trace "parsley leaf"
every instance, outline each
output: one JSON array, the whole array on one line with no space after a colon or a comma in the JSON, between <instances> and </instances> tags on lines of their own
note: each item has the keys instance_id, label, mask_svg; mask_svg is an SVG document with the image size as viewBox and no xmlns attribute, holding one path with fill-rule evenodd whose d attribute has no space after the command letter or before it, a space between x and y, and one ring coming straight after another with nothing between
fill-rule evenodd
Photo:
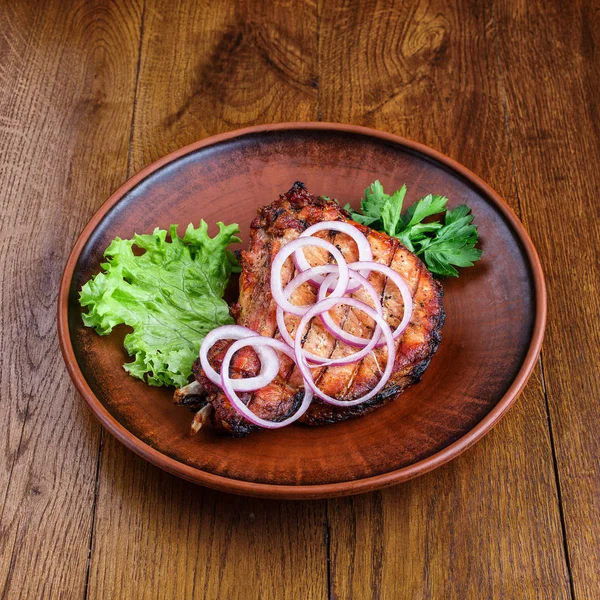
<instances>
[{"instance_id":1,"label":"parsley leaf","mask_svg":"<svg viewBox=\"0 0 600 600\"><path fill-rule=\"evenodd\" d=\"M409 228L421 222L425 218L442 212L445 208L447 201L446 197L429 194L408 208L403 218L404 228Z\"/></svg>"},{"instance_id":2,"label":"parsley leaf","mask_svg":"<svg viewBox=\"0 0 600 600\"><path fill-rule=\"evenodd\" d=\"M401 219L401 215L403 203L406 192L406 185L403 185L400 190L395 191L393 195L388 197L381 211L381 217L382 225L384 230L393 232L391 236L404 229Z\"/></svg>"},{"instance_id":3,"label":"parsley leaf","mask_svg":"<svg viewBox=\"0 0 600 600\"><path fill-rule=\"evenodd\" d=\"M472 224L473 218L468 205L462 205L451 211L446 211L445 224L436 233L435 238L427 238L419 243L426 263L432 262L436 268L431 271L442 275L458 276L458 272L452 265L460 267L469 267L481 257L482 251L474 247L478 239L477 228Z\"/></svg>"},{"instance_id":4,"label":"parsley leaf","mask_svg":"<svg viewBox=\"0 0 600 600\"><path fill-rule=\"evenodd\" d=\"M482 251L474 247L478 240L477 228L473 223L473 216L469 207L463 204L452 210L446 210L448 199L443 196L429 194L412 205L402 215L402 209L406 193L406 184L394 192L391 196L385 193L382 184L377 180L367 188L361 201L361 212L354 211L348 203L345 207L351 214L353 220L396 237L410 250L422 258L430 271L438 275L458 277L457 267L468 267L481 258ZM424 222L426 218L439 215L445 211L444 219Z\"/></svg>"}]
</instances>

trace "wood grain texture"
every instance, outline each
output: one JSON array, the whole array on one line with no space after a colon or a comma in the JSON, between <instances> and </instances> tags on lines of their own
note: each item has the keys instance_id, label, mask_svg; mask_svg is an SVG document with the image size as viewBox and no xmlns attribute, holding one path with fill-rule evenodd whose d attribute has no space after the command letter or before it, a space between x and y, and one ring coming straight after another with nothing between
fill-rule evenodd
<instances>
[{"instance_id":1,"label":"wood grain texture","mask_svg":"<svg viewBox=\"0 0 600 600\"><path fill-rule=\"evenodd\" d=\"M111 440L107 444L103 457L88 598L281 598L285 599L326 597L324 503L290 503L250 499L217 493L177 479L155 468ZM311 577L299 576L309 572Z\"/></svg>"},{"instance_id":2,"label":"wood grain texture","mask_svg":"<svg viewBox=\"0 0 600 600\"><path fill-rule=\"evenodd\" d=\"M0 2L0 344L0 429L0 598L436 598L596 598L600 587L600 443L594 427L599 418L598 229L599 146L598 111L600 6L592 0L533 2L522 0L384 2L375 0L200 2L46 0L42 3ZM255 123L318 118L373 126L420 140L463 162L498 190L522 217L539 250L548 279L550 310L543 364L504 421L482 442L452 463L409 484L352 499L289 504L230 497L187 484L153 468L105 436L95 500L100 430L69 382L55 340L55 306L59 277L76 235L103 200L131 173L170 151L208 135Z\"/></svg>"},{"instance_id":3,"label":"wood grain texture","mask_svg":"<svg viewBox=\"0 0 600 600\"><path fill-rule=\"evenodd\" d=\"M545 381L555 445L574 594L578 600L597 598L600 584L600 441L596 425L600 419L600 380L598 364L600 341L598 281L600 273L598 254L600 231L600 206L596 195L600 185L599 104L597 90L600 85L600 4L596 2L563 3L558 1L541 4L495 0L495 13L519 196L524 220L540 252L548 283L550 316L543 355ZM532 60L522 61L523 54L531 56Z\"/></svg>"},{"instance_id":4,"label":"wood grain texture","mask_svg":"<svg viewBox=\"0 0 600 600\"><path fill-rule=\"evenodd\" d=\"M133 145L133 172L138 170L169 152L210 135L255 124L293 120L304 121L317 120L317 79L316 7L310 0L267 2L194 2L179 0L175 2L161 1L147 2Z\"/></svg>"},{"instance_id":5,"label":"wood grain texture","mask_svg":"<svg viewBox=\"0 0 600 600\"><path fill-rule=\"evenodd\" d=\"M64 263L81 226L105 197L124 177L133 97L139 14L130 6L124 8L107 2L3 3L0 9L0 85L0 201L1 343L0 376L2 447L0 454L0 594L1 598L83 598L92 518L100 428L86 410L69 382L59 351L55 329L57 288Z\"/></svg>"},{"instance_id":6,"label":"wood grain texture","mask_svg":"<svg viewBox=\"0 0 600 600\"><path fill-rule=\"evenodd\" d=\"M325 503L321 502L287 504L238 498L203 489L165 474L136 457L111 438L103 450L88 598L261 598L268 599L326 598L327 592L327 558L325 540ZM175 149L211 134L249 124L281 120L309 120L317 118L316 90L310 81L316 74L316 13L312 4L224 3L146 2L131 157L131 172Z\"/></svg>"},{"instance_id":7,"label":"wood grain texture","mask_svg":"<svg viewBox=\"0 0 600 600\"><path fill-rule=\"evenodd\" d=\"M569 598L569 580L563 552L558 500L541 378L537 370L522 397L500 426L484 441L451 464L427 476L388 490L356 498L330 501L328 507L331 545L331 589L333 598ZM416 139L444 151L482 176L518 211L502 97L491 11L480 3L412 2L400 7L397 3L372 1L357 4L324 2L320 10L320 76L323 119L346 121L370 125Z\"/></svg>"}]
</instances>

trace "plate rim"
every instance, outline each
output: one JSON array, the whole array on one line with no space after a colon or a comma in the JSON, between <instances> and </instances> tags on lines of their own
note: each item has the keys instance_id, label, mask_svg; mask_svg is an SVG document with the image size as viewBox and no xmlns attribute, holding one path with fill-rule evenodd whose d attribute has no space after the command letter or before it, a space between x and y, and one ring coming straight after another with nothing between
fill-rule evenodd
<instances>
[{"instance_id":1,"label":"plate rim","mask_svg":"<svg viewBox=\"0 0 600 600\"><path fill-rule=\"evenodd\" d=\"M94 214L78 237L70 253L61 278L57 307L57 321L59 344L71 380L103 427L128 448L149 462L168 472L191 482L222 491L241 495L277 499L313 499L346 496L376 490L403 482L428 472L452 460L486 435L499 421L516 400L530 378L541 350L547 317L547 297L543 270L536 250L530 237L514 211L490 186L462 164L434 149L407 138L375 129L358 125L324 122L285 122L275 124L257 125L231 131L208 137L177 149L145 167L116 189ZM277 131L295 131L304 129L360 134L398 145L427 156L460 174L492 202L505 218L521 242L531 270L535 294L535 321L526 356L513 382L500 400L488 414L464 435L433 455L412 464L393 471L355 480L311 485L285 485L261 483L235 479L207 472L169 457L140 439L112 416L92 391L78 365L71 340L68 321L68 298L76 264L82 250L93 232L105 216L129 191L154 172L186 155L205 147L252 134Z\"/></svg>"}]
</instances>

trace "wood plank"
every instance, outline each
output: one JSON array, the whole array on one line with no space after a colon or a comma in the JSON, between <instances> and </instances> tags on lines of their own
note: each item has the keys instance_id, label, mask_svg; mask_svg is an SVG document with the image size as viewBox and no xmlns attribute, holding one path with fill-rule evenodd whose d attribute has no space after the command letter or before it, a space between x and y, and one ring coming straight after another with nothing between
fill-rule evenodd
<instances>
[{"instance_id":1,"label":"wood plank","mask_svg":"<svg viewBox=\"0 0 600 600\"><path fill-rule=\"evenodd\" d=\"M263 598L326 598L325 502L279 503L237 498L194 486L163 473L139 459L112 439L107 439L102 461L88 598ZM282 6L254 1L237 7L236 3L147 2L131 158L132 172L172 150L210 134L247 125L280 120L311 120L317 117L317 91L312 82L316 72L316 9L310 2L294 4L294 17Z\"/></svg>"},{"instance_id":2,"label":"wood plank","mask_svg":"<svg viewBox=\"0 0 600 600\"><path fill-rule=\"evenodd\" d=\"M257 124L295 120L306 121L317 120L316 39L316 7L310 0L289 4L254 1L242 3L181 0L177 2L149 2L147 7L138 106L135 116L135 135L133 139L133 172L166 154L196 140L222 132ZM167 31L177 37L170 40Z\"/></svg>"},{"instance_id":3,"label":"wood plank","mask_svg":"<svg viewBox=\"0 0 600 600\"><path fill-rule=\"evenodd\" d=\"M519 196L525 221L539 250L547 278L550 316L543 353L545 380L555 445L574 592L577 599L596 599L600 588L600 441L597 430L600 414L600 379L598 364L600 299L597 293L600 268L598 257L600 230L600 205L597 200L600 184L599 103L597 90L600 86L600 5L597 1L565 3L555 0L543 4L497 0L494 4Z\"/></svg>"},{"instance_id":4,"label":"wood plank","mask_svg":"<svg viewBox=\"0 0 600 600\"><path fill-rule=\"evenodd\" d=\"M146 463L112 439L108 439L103 454L89 590L89 598L245 598L322 598L326 596L325 519L324 502L286 503L237 497L202 488L175 478Z\"/></svg>"},{"instance_id":5,"label":"wood plank","mask_svg":"<svg viewBox=\"0 0 600 600\"><path fill-rule=\"evenodd\" d=\"M140 15L131 4L124 8L104 2L63 2L51 0L39 5L25 2L3 3L0 9L0 191L0 246L1 294L0 333L0 427L3 433L0 457L0 598L80 598L84 596L95 487L100 429L71 385L58 348L56 329L56 302L60 277L72 244L91 213L124 176L132 110Z\"/></svg>"},{"instance_id":6,"label":"wood plank","mask_svg":"<svg viewBox=\"0 0 600 600\"><path fill-rule=\"evenodd\" d=\"M341 600L345 598L570 598L542 380L538 368L517 404L489 436L454 462L415 481L377 493L328 502L331 547L331 597ZM518 211L501 91L491 11L477 2L416 1L403 4L375 0L359 3L320 3L320 74L323 120L366 124L416 139L449 154L482 176Z\"/></svg>"}]
</instances>

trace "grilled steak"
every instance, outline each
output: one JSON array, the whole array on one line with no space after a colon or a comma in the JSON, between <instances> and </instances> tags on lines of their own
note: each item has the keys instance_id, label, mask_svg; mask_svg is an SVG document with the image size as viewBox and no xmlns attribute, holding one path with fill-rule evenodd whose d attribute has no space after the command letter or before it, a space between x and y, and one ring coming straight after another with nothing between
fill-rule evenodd
<instances>
[{"instance_id":1,"label":"grilled steak","mask_svg":"<svg viewBox=\"0 0 600 600\"><path fill-rule=\"evenodd\" d=\"M397 341L397 353L392 376L379 395L364 403L346 408L327 404L315 397L309 409L299 422L311 425L330 423L365 414L388 402L421 377L440 342L445 315L442 303L442 288L419 259L396 239L356 223L335 202L310 195L299 181L277 201L261 209L252 224L249 249L241 253L240 295L238 303L231 308L237 324L248 327L263 335L280 339L275 316L276 305L270 293L270 269L272 261L282 246L296 238L308 227L320 221L348 221L368 237L375 261L391 266L406 280L413 296L413 312L410 324ZM213 406L212 424L236 435L243 435L256 428L235 410L220 389L205 377L197 360L193 368L196 382L176 392L175 402L198 410L191 430L196 432L208 418L208 405ZM321 367L313 371L316 383L326 394L341 399L351 400L363 395L375 386L386 364L387 348L377 349L358 363L340 366ZM301 375L292 361L284 355L278 376L264 389L239 395L259 417L271 420L284 420L299 407L304 393ZM318 319L313 319L304 341L304 348L324 356L343 356L357 350L330 335ZM399 290L381 274L372 272L368 280L381 295L385 319L394 330L403 316L403 302ZM345 331L368 338L375 323L363 313L345 305L331 311L332 316ZM239 378L257 375L261 366L254 351L248 347L236 353L231 366L231 376ZM349 263L358 260L356 244L345 233L323 231L318 234L338 247ZM315 289L303 284L292 296L292 303L309 305L315 301ZM217 371L230 342L221 341L212 348L209 359ZM305 253L311 264L326 261L329 255L319 248L306 248ZM289 258L281 273L284 286L296 274ZM301 318L287 314L286 323L292 336ZM362 288L353 296L370 304Z\"/></svg>"}]
</instances>

